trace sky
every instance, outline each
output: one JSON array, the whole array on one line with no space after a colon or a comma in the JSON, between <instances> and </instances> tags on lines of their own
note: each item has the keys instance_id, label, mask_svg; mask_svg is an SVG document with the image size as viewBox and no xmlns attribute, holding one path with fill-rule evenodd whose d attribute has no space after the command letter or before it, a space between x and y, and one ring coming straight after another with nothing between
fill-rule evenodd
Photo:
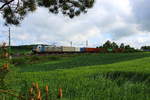
<instances>
[{"instance_id":1,"label":"sky","mask_svg":"<svg viewBox=\"0 0 150 100\"><path fill-rule=\"evenodd\" d=\"M60 14L56 15L53 14L48 12L48 9L44 8L39 8L33 13L29 13L22 22L20 26L11 26L11 36L12 42L11 40L12 45L39 44L47 44L54 45L52 44L59 45L70 46L70 43L72 40L73 46L82 47L86 46L86 41L88 41L88 47L94 47L102 45L102 44L108 40L116 42L119 46L122 43L128 44L132 46L132 47L139 48L144 45L150 45L150 13L149 9L150 9L149 3L150 5L150 0L94 0L96 1L93 8L89 9L88 12L72 19L69 18ZM4 21L0 15L0 43L5 42L3 41L8 42L8 28L4 26Z\"/></svg>"}]
</instances>

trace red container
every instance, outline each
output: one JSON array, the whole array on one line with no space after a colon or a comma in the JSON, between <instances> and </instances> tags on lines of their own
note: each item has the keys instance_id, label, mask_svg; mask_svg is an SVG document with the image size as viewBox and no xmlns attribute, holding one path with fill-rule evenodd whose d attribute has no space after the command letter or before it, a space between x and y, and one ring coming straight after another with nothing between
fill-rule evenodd
<instances>
[{"instance_id":1,"label":"red container","mask_svg":"<svg viewBox=\"0 0 150 100\"><path fill-rule=\"evenodd\" d=\"M115 54L116 53L120 53L124 52L124 49L120 48L116 48L118 49L114 49Z\"/></svg>"},{"instance_id":2,"label":"red container","mask_svg":"<svg viewBox=\"0 0 150 100\"><path fill-rule=\"evenodd\" d=\"M92 53L96 53L100 52L100 49L98 48L85 48L85 52Z\"/></svg>"},{"instance_id":3,"label":"red container","mask_svg":"<svg viewBox=\"0 0 150 100\"><path fill-rule=\"evenodd\" d=\"M98 48L100 53L107 53L108 52L107 49L103 48Z\"/></svg>"}]
</instances>

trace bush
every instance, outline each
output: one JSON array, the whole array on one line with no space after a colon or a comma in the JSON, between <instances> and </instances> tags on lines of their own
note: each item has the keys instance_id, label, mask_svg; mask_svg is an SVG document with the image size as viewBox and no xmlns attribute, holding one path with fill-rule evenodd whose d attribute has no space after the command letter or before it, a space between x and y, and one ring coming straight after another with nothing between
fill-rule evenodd
<instances>
[{"instance_id":1,"label":"bush","mask_svg":"<svg viewBox=\"0 0 150 100\"><path fill-rule=\"evenodd\" d=\"M61 58L57 56L52 56L48 58L50 59L48 60L59 60Z\"/></svg>"},{"instance_id":2,"label":"bush","mask_svg":"<svg viewBox=\"0 0 150 100\"><path fill-rule=\"evenodd\" d=\"M136 50L131 48L132 49L125 49L125 51L123 52L127 53L131 53L136 52Z\"/></svg>"},{"instance_id":3,"label":"bush","mask_svg":"<svg viewBox=\"0 0 150 100\"><path fill-rule=\"evenodd\" d=\"M11 63L17 66L18 65L26 64L27 62L26 58L20 57L19 58L15 58L11 60L13 61Z\"/></svg>"}]
</instances>

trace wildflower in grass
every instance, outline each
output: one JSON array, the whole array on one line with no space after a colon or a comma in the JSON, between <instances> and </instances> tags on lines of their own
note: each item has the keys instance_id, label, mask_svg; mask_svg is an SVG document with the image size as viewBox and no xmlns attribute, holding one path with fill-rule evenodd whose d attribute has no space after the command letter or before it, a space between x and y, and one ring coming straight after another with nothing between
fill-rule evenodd
<instances>
[{"instance_id":1,"label":"wildflower in grass","mask_svg":"<svg viewBox=\"0 0 150 100\"><path fill-rule=\"evenodd\" d=\"M63 94L62 96L62 88L59 88L58 98L62 98Z\"/></svg>"},{"instance_id":2,"label":"wildflower in grass","mask_svg":"<svg viewBox=\"0 0 150 100\"><path fill-rule=\"evenodd\" d=\"M8 58L9 57L9 53L5 51L4 51L1 56L3 57L1 58Z\"/></svg>"},{"instance_id":3,"label":"wildflower in grass","mask_svg":"<svg viewBox=\"0 0 150 100\"><path fill-rule=\"evenodd\" d=\"M6 58L10 56L9 55L6 51L4 54L5 59Z\"/></svg>"},{"instance_id":4,"label":"wildflower in grass","mask_svg":"<svg viewBox=\"0 0 150 100\"><path fill-rule=\"evenodd\" d=\"M30 88L29 91L29 100L34 100L33 95L33 88Z\"/></svg>"},{"instance_id":5,"label":"wildflower in grass","mask_svg":"<svg viewBox=\"0 0 150 100\"><path fill-rule=\"evenodd\" d=\"M34 88L36 87L34 81L32 84L33 89Z\"/></svg>"},{"instance_id":6,"label":"wildflower in grass","mask_svg":"<svg viewBox=\"0 0 150 100\"><path fill-rule=\"evenodd\" d=\"M39 88L38 90L36 99L38 100L42 100L41 96L41 92Z\"/></svg>"},{"instance_id":7,"label":"wildflower in grass","mask_svg":"<svg viewBox=\"0 0 150 100\"><path fill-rule=\"evenodd\" d=\"M47 84L45 88L46 94L46 100L48 100L48 86Z\"/></svg>"},{"instance_id":8,"label":"wildflower in grass","mask_svg":"<svg viewBox=\"0 0 150 100\"><path fill-rule=\"evenodd\" d=\"M6 47L6 43L4 42L2 46L4 49Z\"/></svg>"},{"instance_id":9,"label":"wildflower in grass","mask_svg":"<svg viewBox=\"0 0 150 100\"><path fill-rule=\"evenodd\" d=\"M36 83L35 86L38 91L39 88L38 83Z\"/></svg>"},{"instance_id":10,"label":"wildflower in grass","mask_svg":"<svg viewBox=\"0 0 150 100\"><path fill-rule=\"evenodd\" d=\"M7 70L9 66L8 62L7 64L5 64L3 65L3 69Z\"/></svg>"},{"instance_id":11,"label":"wildflower in grass","mask_svg":"<svg viewBox=\"0 0 150 100\"><path fill-rule=\"evenodd\" d=\"M29 90L29 94L32 95L33 93L33 88L30 88Z\"/></svg>"},{"instance_id":12,"label":"wildflower in grass","mask_svg":"<svg viewBox=\"0 0 150 100\"><path fill-rule=\"evenodd\" d=\"M45 90L47 94L48 92L48 85L46 85Z\"/></svg>"}]
</instances>

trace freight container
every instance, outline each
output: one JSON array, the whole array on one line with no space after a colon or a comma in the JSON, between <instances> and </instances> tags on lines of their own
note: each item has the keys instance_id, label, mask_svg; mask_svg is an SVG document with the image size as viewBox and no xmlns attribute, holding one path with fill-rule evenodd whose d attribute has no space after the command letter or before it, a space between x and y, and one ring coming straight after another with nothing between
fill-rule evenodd
<instances>
[{"instance_id":1,"label":"freight container","mask_svg":"<svg viewBox=\"0 0 150 100\"><path fill-rule=\"evenodd\" d=\"M143 49L143 51L148 52L150 51L150 49Z\"/></svg>"},{"instance_id":2,"label":"freight container","mask_svg":"<svg viewBox=\"0 0 150 100\"><path fill-rule=\"evenodd\" d=\"M107 49L105 48L99 48L99 52L102 53L106 53L107 51Z\"/></svg>"},{"instance_id":3,"label":"freight container","mask_svg":"<svg viewBox=\"0 0 150 100\"><path fill-rule=\"evenodd\" d=\"M107 50L108 52L112 52L114 50L112 48L108 48Z\"/></svg>"},{"instance_id":4,"label":"freight container","mask_svg":"<svg viewBox=\"0 0 150 100\"><path fill-rule=\"evenodd\" d=\"M100 51L99 48L85 48L85 52L92 53L98 53Z\"/></svg>"},{"instance_id":5,"label":"freight container","mask_svg":"<svg viewBox=\"0 0 150 100\"><path fill-rule=\"evenodd\" d=\"M61 46L62 50L62 52L75 52L75 47L73 47Z\"/></svg>"},{"instance_id":6,"label":"freight container","mask_svg":"<svg viewBox=\"0 0 150 100\"><path fill-rule=\"evenodd\" d=\"M116 53L120 53L124 52L124 49L122 48L118 48L114 49L115 54Z\"/></svg>"},{"instance_id":7,"label":"freight container","mask_svg":"<svg viewBox=\"0 0 150 100\"><path fill-rule=\"evenodd\" d=\"M45 52L53 52L53 47L51 46L45 46Z\"/></svg>"},{"instance_id":8,"label":"freight container","mask_svg":"<svg viewBox=\"0 0 150 100\"><path fill-rule=\"evenodd\" d=\"M100 52L100 48L95 48L95 52L98 53Z\"/></svg>"},{"instance_id":9,"label":"freight container","mask_svg":"<svg viewBox=\"0 0 150 100\"><path fill-rule=\"evenodd\" d=\"M75 47L75 52L80 52L80 48L79 47Z\"/></svg>"},{"instance_id":10,"label":"freight container","mask_svg":"<svg viewBox=\"0 0 150 100\"><path fill-rule=\"evenodd\" d=\"M85 52L85 48L80 48L80 52Z\"/></svg>"},{"instance_id":11,"label":"freight container","mask_svg":"<svg viewBox=\"0 0 150 100\"><path fill-rule=\"evenodd\" d=\"M48 52L48 46L45 46L45 52Z\"/></svg>"},{"instance_id":12,"label":"freight container","mask_svg":"<svg viewBox=\"0 0 150 100\"><path fill-rule=\"evenodd\" d=\"M52 51L57 52L62 52L62 48L60 47L54 47L54 50Z\"/></svg>"}]
</instances>

